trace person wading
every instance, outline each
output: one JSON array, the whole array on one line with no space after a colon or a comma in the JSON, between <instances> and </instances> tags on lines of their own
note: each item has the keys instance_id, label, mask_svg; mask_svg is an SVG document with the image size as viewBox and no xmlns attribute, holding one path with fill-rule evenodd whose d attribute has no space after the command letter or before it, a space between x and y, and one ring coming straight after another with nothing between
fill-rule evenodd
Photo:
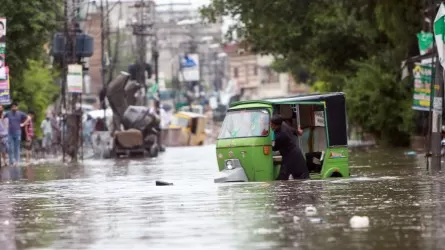
<instances>
[{"instance_id":1,"label":"person wading","mask_svg":"<svg viewBox=\"0 0 445 250\"><path fill-rule=\"evenodd\" d=\"M26 141L25 150L26 148L26 163L29 164L30 164L31 158L31 154L34 136L34 129L33 118L35 117L35 113L33 111L29 111L28 114L28 118L26 122L24 122L25 131Z\"/></svg>"},{"instance_id":2,"label":"person wading","mask_svg":"<svg viewBox=\"0 0 445 250\"><path fill-rule=\"evenodd\" d=\"M40 127L41 127L43 134L42 147L44 148L45 152L46 153L50 153L52 146L52 138L53 132L50 118L48 115L42 122Z\"/></svg>"},{"instance_id":3,"label":"person wading","mask_svg":"<svg viewBox=\"0 0 445 250\"><path fill-rule=\"evenodd\" d=\"M11 111L5 114L4 118L7 118L9 121L8 135L9 147L9 153L8 151L10 165L18 165L20 158L20 144L21 140L22 128L27 122L28 124L30 118L23 112L18 110L18 103L14 102L11 107Z\"/></svg>"},{"instance_id":4,"label":"person wading","mask_svg":"<svg viewBox=\"0 0 445 250\"><path fill-rule=\"evenodd\" d=\"M297 132L297 130L291 127L285 123L280 115L273 115L271 122L271 127L275 133L275 139L273 147L273 151L279 151L282 157L282 163L279 176L277 180L288 180L291 173L294 179L309 179L309 172L303 155L300 149L296 143L295 136L298 136L302 134L300 127Z\"/></svg>"},{"instance_id":5,"label":"person wading","mask_svg":"<svg viewBox=\"0 0 445 250\"><path fill-rule=\"evenodd\" d=\"M4 109L3 105L0 105L0 149L2 160L2 165L7 165L6 155L8 151L9 146L8 139L8 119L6 118L4 118ZM1 164L0 166L1 168Z\"/></svg>"}]
</instances>

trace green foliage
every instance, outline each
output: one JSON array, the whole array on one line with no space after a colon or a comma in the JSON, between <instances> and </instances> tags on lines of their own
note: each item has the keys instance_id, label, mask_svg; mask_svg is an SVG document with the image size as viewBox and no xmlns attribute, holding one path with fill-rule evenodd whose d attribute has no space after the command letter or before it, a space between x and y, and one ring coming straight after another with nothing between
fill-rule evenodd
<instances>
[{"instance_id":1,"label":"green foliage","mask_svg":"<svg viewBox=\"0 0 445 250\"><path fill-rule=\"evenodd\" d=\"M21 84L20 82L27 67L28 59L43 59L44 53L44 45L49 42L52 33L57 27L57 18L62 11L62 0L41 0L37 1L31 0L22 0L18 1L12 0L2 0L0 7L0 16L7 18L7 26L6 37L7 41L6 56L6 61L10 68L10 76L16 80L10 84L14 87Z\"/></svg>"},{"instance_id":2,"label":"green foliage","mask_svg":"<svg viewBox=\"0 0 445 250\"><path fill-rule=\"evenodd\" d=\"M6 62L10 69L10 80L12 95L12 99L19 102L22 109L26 110L30 109L36 112L37 126L44 116L47 107L54 99L57 94L57 88L54 82L55 75L47 66L48 57L45 53L44 45L49 43L52 36L59 24L57 20L61 20L63 0L22 0L18 1L10 0L2 0L0 7L0 16L7 18L6 37Z\"/></svg>"},{"instance_id":3,"label":"green foliage","mask_svg":"<svg viewBox=\"0 0 445 250\"><path fill-rule=\"evenodd\" d=\"M23 87L20 91L14 90L13 96L20 101L20 108L25 111L31 110L36 113L35 121L36 123L37 134L40 135L40 123L45 117L47 108L53 101L59 92L59 88L54 84L55 72L48 68L41 62L30 60L27 63L29 68L24 71L24 77L21 86Z\"/></svg>"},{"instance_id":4,"label":"green foliage","mask_svg":"<svg viewBox=\"0 0 445 250\"><path fill-rule=\"evenodd\" d=\"M313 84L312 91L322 92L343 91L347 93L349 121L363 127L366 132L371 132L383 140L395 144L404 144L410 131L412 114L410 106L412 95L406 87L410 83L403 83L398 80L401 61L418 54L417 41L415 34L421 30L422 10L423 0L405 0L395 1L379 0L375 1L363 0L348 1L344 0L302 0L298 1L278 0L273 1L259 0L212 0L211 4L201 9L202 15L212 22L222 15L231 17L239 21L230 29L237 31L238 37L247 42L254 52L274 54L278 59L273 66L280 71L290 71L297 80L301 72L308 71L311 76L307 82Z\"/></svg>"},{"instance_id":5,"label":"green foliage","mask_svg":"<svg viewBox=\"0 0 445 250\"><path fill-rule=\"evenodd\" d=\"M406 145L412 128L411 124L412 120L411 103L412 105L411 93L406 87L406 85L397 79L391 70L371 60L363 63L357 63L359 69L354 76L347 80L345 88L349 120L355 125L361 126L364 130L373 134L379 139L389 142L394 145Z\"/></svg>"},{"instance_id":6,"label":"green foliage","mask_svg":"<svg viewBox=\"0 0 445 250\"><path fill-rule=\"evenodd\" d=\"M330 88L328 83L323 81L317 81L311 86L310 91L310 92L317 93L324 93L329 92L329 88Z\"/></svg>"}]
</instances>

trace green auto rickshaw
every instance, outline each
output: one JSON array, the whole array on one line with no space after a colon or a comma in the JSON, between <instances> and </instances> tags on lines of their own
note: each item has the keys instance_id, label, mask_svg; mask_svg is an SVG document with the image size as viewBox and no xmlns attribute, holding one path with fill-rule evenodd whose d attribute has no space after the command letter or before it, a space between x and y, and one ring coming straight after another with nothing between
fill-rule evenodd
<instances>
[{"instance_id":1,"label":"green auto rickshaw","mask_svg":"<svg viewBox=\"0 0 445 250\"><path fill-rule=\"evenodd\" d=\"M243 101L232 104L224 119L216 145L216 151L219 173L215 179L215 183L228 182L240 182L273 181L278 177L281 164L281 157L278 152L272 152L274 136L269 124L272 114L280 114L288 125L295 127L300 126L303 131L303 135L295 138L303 153L312 179L319 179L335 177L349 177L347 127L346 107L344 93L335 93L303 95L292 97L257 100Z\"/></svg>"}]
</instances>

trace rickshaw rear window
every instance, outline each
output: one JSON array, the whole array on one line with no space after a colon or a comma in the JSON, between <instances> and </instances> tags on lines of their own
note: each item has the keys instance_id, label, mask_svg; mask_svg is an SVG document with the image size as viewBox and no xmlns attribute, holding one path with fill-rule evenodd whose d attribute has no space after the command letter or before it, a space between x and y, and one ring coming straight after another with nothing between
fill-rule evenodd
<instances>
[{"instance_id":1,"label":"rickshaw rear window","mask_svg":"<svg viewBox=\"0 0 445 250\"><path fill-rule=\"evenodd\" d=\"M188 127L189 123L189 120L186 118L181 117L177 116L173 116L171 119L171 124L174 125L182 127Z\"/></svg>"},{"instance_id":2,"label":"rickshaw rear window","mask_svg":"<svg viewBox=\"0 0 445 250\"><path fill-rule=\"evenodd\" d=\"M263 109L248 109L250 110L231 111L227 112L219 135L217 139L241 138L252 137L264 137L269 135L270 126L269 124L270 120L270 116L267 110Z\"/></svg>"}]
</instances>

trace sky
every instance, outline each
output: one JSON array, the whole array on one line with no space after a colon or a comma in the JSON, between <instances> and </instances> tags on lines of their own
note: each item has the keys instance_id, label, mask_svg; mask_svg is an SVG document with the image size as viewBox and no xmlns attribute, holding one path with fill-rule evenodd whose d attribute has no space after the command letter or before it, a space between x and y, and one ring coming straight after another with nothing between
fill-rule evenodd
<instances>
[{"instance_id":1,"label":"sky","mask_svg":"<svg viewBox=\"0 0 445 250\"><path fill-rule=\"evenodd\" d=\"M179 3L189 3L192 5L189 7L194 8L198 8L211 2L211 0L153 0L157 3L155 4L160 4ZM224 33L225 32L226 32L230 24L234 21L228 18L224 18L224 21L222 29ZM138 1L140 0L120 0L122 2L133 2ZM107 0L110 2L118 2L119 0ZM91 0L89 1L94 1L92 0ZM98 0L96 0L97 3ZM166 7L164 8L169 8L167 7Z\"/></svg>"}]
</instances>

